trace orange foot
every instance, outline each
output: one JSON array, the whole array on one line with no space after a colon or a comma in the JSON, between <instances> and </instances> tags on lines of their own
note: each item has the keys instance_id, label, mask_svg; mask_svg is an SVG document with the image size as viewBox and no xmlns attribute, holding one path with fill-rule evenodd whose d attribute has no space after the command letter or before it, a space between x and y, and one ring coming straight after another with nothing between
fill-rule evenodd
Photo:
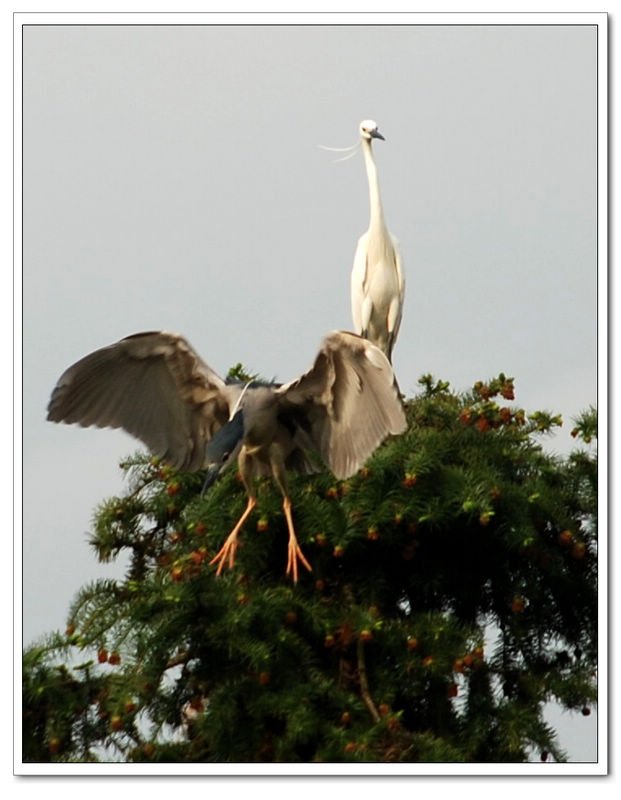
<instances>
[{"instance_id":1,"label":"orange foot","mask_svg":"<svg viewBox=\"0 0 621 800\"><path fill-rule=\"evenodd\" d=\"M233 532L229 536L220 550L216 555L209 563L213 565L220 561L216 574L220 575L228 559L228 567L233 569L235 561L235 556L238 545L237 536L237 532Z\"/></svg>"},{"instance_id":2,"label":"orange foot","mask_svg":"<svg viewBox=\"0 0 621 800\"><path fill-rule=\"evenodd\" d=\"M213 559L210 562L210 566L220 561L216 574L220 575L227 560L229 568L233 568L235 561L235 556L238 545L237 537L246 520L256 505L256 499L250 496L246 508L232 531L227 538L223 546Z\"/></svg>"},{"instance_id":3,"label":"orange foot","mask_svg":"<svg viewBox=\"0 0 621 800\"><path fill-rule=\"evenodd\" d=\"M285 495L283 502L283 509L286 519L289 534L288 551L288 557L286 575L292 574L293 583L297 583L298 577L298 559L305 566L308 571L312 571L311 566L303 554L298 544L293 523L290 499Z\"/></svg>"},{"instance_id":4,"label":"orange foot","mask_svg":"<svg viewBox=\"0 0 621 800\"><path fill-rule=\"evenodd\" d=\"M296 536L290 536L288 546L288 558L286 572L287 575L291 574L294 583L297 583L298 579L298 560L305 566L308 571L312 571L312 568L302 552L295 537Z\"/></svg>"}]
</instances>

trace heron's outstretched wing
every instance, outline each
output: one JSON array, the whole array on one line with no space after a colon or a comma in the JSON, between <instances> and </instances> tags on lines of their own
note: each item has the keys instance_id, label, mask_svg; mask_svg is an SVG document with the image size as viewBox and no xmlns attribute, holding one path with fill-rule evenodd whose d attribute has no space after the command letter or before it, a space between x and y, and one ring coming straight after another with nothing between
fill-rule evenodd
<instances>
[{"instance_id":1,"label":"heron's outstretched wing","mask_svg":"<svg viewBox=\"0 0 621 800\"><path fill-rule=\"evenodd\" d=\"M384 354L374 345L357 335L346 332L334 332L326 337L311 369L299 378L284 385L275 391L284 408L295 409L317 450L337 478L342 479L350 476L361 466L388 435L402 433L406 427L406 419L392 367Z\"/></svg>"},{"instance_id":2,"label":"heron's outstretched wing","mask_svg":"<svg viewBox=\"0 0 621 800\"><path fill-rule=\"evenodd\" d=\"M178 335L166 332L138 333L87 355L64 372L53 391L48 407L48 420L89 426L122 428L145 443L149 449L175 468L193 470L204 467L206 442L229 418L230 389L219 376L204 363L185 339Z\"/></svg>"}]
</instances>

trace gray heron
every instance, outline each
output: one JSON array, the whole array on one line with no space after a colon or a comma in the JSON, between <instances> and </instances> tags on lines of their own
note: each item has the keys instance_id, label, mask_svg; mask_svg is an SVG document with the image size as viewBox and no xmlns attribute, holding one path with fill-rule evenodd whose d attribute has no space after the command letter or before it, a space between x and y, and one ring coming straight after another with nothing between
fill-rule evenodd
<instances>
[{"instance_id":1,"label":"gray heron","mask_svg":"<svg viewBox=\"0 0 621 800\"><path fill-rule=\"evenodd\" d=\"M258 502L253 478L264 475L271 476L281 492L289 537L286 574L298 581L298 562L312 570L297 541L286 479L287 470L308 474L319 470L312 453L316 453L339 480L353 475L388 435L401 433L406 427L405 415L393 370L386 356L370 342L352 333L335 331L324 338L312 367L300 377L284 384L258 382L228 383L213 371L181 335L163 331L134 334L84 357L61 374L48 405L47 420L90 426L122 428L143 442L151 452L177 470L207 470L206 486L213 481L221 470L236 459L248 499L246 508L211 564L218 564L218 576L226 565L234 567L239 533Z\"/></svg>"}]
</instances>

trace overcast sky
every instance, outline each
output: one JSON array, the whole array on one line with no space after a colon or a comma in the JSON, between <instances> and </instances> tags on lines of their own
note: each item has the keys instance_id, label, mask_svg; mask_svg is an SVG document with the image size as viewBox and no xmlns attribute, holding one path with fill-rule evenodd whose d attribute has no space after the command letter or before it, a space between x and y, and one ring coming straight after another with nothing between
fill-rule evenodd
<instances>
[{"instance_id":1,"label":"overcast sky","mask_svg":"<svg viewBox=\"0 0 621 800\"><path fill-rule=\"evenodd\" d=\"M572 417L596 401L597 197L597 29L590 25L520 26L38 26L23 29L23 134L24 642L63 627L74 592L91 579L122 574L125 562L101 566L86 542L94 507L123 488L118 461L138 447L125 433L46 423L45 408L60 372L86 353L137 331L167 329L184 334L211 366L223 375L237 361L264 376L288 381L310 366L323 335L334 329L350 329L349 278L356 242L368 225L368 192L361 154L340 164L317 144L342 147L355 143L360 119L374 117L387 141L374 143L387 224L401 244L406 274L406 309L392 360L403 392L413 394L419 377L429 371L461 391L502 371L516 378L516 403L531 411L542 408L562 413L566 426L547 446L561 454L569 450ZM577 760L595 758L594 716L563 725L563 743Z\"/></svg>"}]
</instances>

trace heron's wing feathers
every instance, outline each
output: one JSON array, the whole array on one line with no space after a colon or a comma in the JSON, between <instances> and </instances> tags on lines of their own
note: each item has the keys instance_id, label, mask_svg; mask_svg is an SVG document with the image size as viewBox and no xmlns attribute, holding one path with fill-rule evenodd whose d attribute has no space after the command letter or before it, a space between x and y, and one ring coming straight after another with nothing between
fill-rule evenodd
<instances>
[{"instance_id":1,"label":"heron's wing feathers","mask_svg":"<svg viewBox=\"0 0 621 800\"><path fill-rule=\"evenodd\" d=\"M203 362L186 340L175 334L164 332L134 334L88 355L63 372L53 392L48 408L48 420L89 426L122 428L145 443L149 449L175 468L192 470L202 468L205 458L205 443L229 418L229 392L223 380Z\"/></svg>"},{"instance_id":2,"label":"heron's wing feathers","mask_svg":"<svg viewBox=\"0 0 621 800\"><path fill-rule=\"evenodd\" d=\"M354 262L351 274L351 305L354 328L357 333L361 333L362 329L362 309L365 293L365 286L367 275L367 247L368 233L366 233L359 239L354 258Z\"/></svg>"},{"instance_id":3,"label":"heron's wing feathers","mask_svg":"<svg viewBox=\"0 0 621 800\"><path fill-rule=\"evenodd\" d=\"M398 279L399 289L399 293L401 304L403 304L405 289L405 274L400 249L399 241L394 235L390 234L394 252L395 264Z\"/></svg>"},{"instance_id":4,"label":"heron's wing feathers","mask_svg":"<svg viewBox=\"0 0 621 800\"><path fill-rule=\"evenodd\" d=\"M393 343L397 336L401 323L405 293L405 274L401 257L399 243L395 235L389 234L392 242L395 268L397 274L398 286L398 311L394 322L392 326Z\"/></svg>"},{"instance_id":5,"label":"heron's wing feathers","mask_svg":"<svg viewBox=\"0 0 621 800\"><path fill-rule=\"evenodd\" d=\"M279 388L276 392L284 407L297 408L299 414L304 416L303 423L314 445L337 478L344 479L360 468L386 436L403 432L406 427L406 419L392 367L384 354L367 340L349 332L335 332L326 337L311 369L299 378Z\"/></svg>"}]
</instances>

